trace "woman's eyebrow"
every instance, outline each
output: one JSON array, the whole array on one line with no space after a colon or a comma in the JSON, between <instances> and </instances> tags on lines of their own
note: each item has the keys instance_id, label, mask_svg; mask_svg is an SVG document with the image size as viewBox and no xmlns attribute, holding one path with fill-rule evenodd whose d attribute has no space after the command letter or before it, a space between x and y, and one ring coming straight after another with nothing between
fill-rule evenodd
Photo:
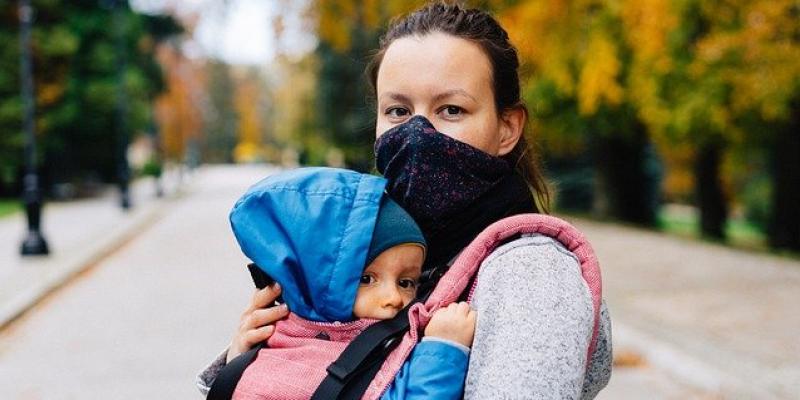
<instances>
[{"instance_id":1,"label":"woman's eyebrow","mask_svg":"<svg viewBox=\"0 0 800 400\"><path fill-rule=\"evenodd\" d=\"M397 101L403 103L411 103L411 101L409 97L405 95L399 93L393 92L386 92L381 95L380 98L383 99L384 97L388 97L392 100Z\"/></svg>"},{"instance_id":2,"label":"woman's eyebrow","mask_svg":"<svg viewBox=\"0 0 800 400\"><path fill-rule=\"evenodd\" d=\"M453 96L463 96L468 98L477 103L477 99L462 89L451 89L453 90L448 90L438 94L434 97L433 102L439 102Z\"/></svg>"},{"instance_id":3,"label":"woman's eyebrow","mask_svg":"<svg viewBox=\"0 0 800 400\"><path fill-rule=\"evenodd\" d=\"M455 96L463 96L468 98L477 103L477 99L464 90L462 89L452 89L437 94L433 99L433 102L440 102L448 98ZM403 103L411 103L411 98L403 94L395 92L386 92L380 95L380 99L383 99L387 97L392 100L397 101Z\"/></svg>"}]
</instances>

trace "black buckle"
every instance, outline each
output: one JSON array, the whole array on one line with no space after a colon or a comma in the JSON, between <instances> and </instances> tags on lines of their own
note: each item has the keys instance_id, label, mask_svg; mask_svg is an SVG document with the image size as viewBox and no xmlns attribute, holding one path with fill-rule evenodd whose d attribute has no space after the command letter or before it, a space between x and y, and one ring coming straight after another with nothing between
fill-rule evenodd
<instances>
[{"instance_id":1,"label":"black buckle","mask_svg":"<svg viewBox=\"0 0 800 400\"><path fill-rule=\"evenodd\" d=\"M330 365L326 369L328 373L339 381L344 382L348 376L348 373L346 369L341 367L334 362Z\"/></svg>"}]
</instances>

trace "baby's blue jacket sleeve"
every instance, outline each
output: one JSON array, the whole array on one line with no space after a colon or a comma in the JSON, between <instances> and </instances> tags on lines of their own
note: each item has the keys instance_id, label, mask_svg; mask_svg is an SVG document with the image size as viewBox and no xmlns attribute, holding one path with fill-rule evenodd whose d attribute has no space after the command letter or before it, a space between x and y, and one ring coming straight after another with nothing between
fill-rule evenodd
<instances>
[{"instance_id":1,"label":"baby's blue jacket sleeve","mask_svg":"<svg viewBox=\"0 0 800 400\"><path fill-rule=\"evenodd\" d=\"M438 340L424 340L416 345L408 361L406 361L396 376L392 384L382 396L380 400L399 400L432 399L443 400L452 399L457 400L462 398L466 373L468 364L468 355L467 351L447 342Z\"/></svg>"}]
</instances>

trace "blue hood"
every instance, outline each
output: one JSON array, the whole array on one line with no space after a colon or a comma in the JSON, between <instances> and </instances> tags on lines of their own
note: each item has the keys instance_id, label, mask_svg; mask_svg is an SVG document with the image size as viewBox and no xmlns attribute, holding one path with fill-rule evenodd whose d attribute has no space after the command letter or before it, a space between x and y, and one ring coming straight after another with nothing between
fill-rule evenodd
<instances>
[{"instance_id":1,"label":"blue hood","mask_svg":"<svg viewBox=\"0 0 800 400\"><path fill-rule=\"evenodd\" d=\"M382 178L347 170L328 168L301 168L270 176L251 187L236 203L230 214L230 220L233 232L244 254L282 286L284 299L291 311L306 319L317 321L348 321L353 319L352 312L361 274L362 274L386 181Z\"/></svg>"}]
</instances>

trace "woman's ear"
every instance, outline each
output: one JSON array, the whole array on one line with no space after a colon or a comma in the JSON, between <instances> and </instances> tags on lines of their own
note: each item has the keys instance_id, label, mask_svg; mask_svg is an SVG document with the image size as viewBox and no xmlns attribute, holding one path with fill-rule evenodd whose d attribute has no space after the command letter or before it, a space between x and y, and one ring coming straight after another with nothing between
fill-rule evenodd
<instances>
[{"instance_id":1,"label":"woman's ear","mask_svg":"<svg viewBox=\"0 0 800 400\"><path fill-rule=\"evenodd\" d=\"M500 139L498 149L498 156L503 156L511 152L519 141L522 135L527 118L527 110L521 106L508 109L502 112L500 116L500 130L499 128Z\"/></svg>"}]
</instances>

